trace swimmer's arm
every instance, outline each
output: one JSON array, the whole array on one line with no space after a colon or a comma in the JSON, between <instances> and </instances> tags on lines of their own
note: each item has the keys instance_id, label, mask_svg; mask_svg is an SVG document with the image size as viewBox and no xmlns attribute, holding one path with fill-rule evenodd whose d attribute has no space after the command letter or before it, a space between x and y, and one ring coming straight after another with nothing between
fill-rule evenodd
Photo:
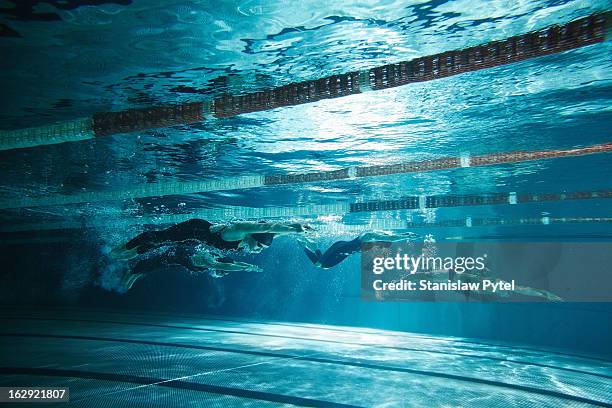
<instances>
[{"instance_id":1,"label":"swimmer's arm","mask_svg":"<svg viewBox=\"0 0 612 408\"><path fill-rule=\"evenodd\" d=\"M535 297L538 298L542 298L546 299L550 301L563 301L563 299L553 293L544 290L521 286L516 286L514 292L522 295Z\"/></svg>"},{"instance_id":2,"label":"swimmer's arm","mask_svg":"<svg viewBox=\"0 0 612 408\"><path fill-rule=\"evenodd\" d=\"M220 231L222 238L227 241L241 241L248 235L256 233L269 233L280 234L301 232L305 229L302 225L298 224L269 223L239 222L227 226Z\"/></svg>"},{"instance_id":3,"label":"swimmer's arm","mask_svg":"<svg viewBox=\"0 0 612 408\"><path fill-rule=\"evenodd\" d=\"M392 234L387 232L381 231L382 232L375 231L370 232L366 232L360 235L362 242L396 242L407 241L414 237L414 234L410 232L401 233L397 234Z\"/></svg>"},{"instance_id":4,"label":"swimmer's arm","mask_svg":"<svg viewBox=\"0 0 612 408\"><path fill-rule=\"evenodd\" d=\"M217 262L212 266L212 270L213 269L230 272L238 271L257 272L263 271L258 266L242 262L226 263L221 262Z\"/></svg>"},{"instance_id":5,"label":"swimmer's arm","mask_svg":"<svg viewBox=\"0 0 612 408\"><path fill-rule=\"evenodd\" d=\"M197 266L202 268L206 268L229 272L240 271L246 271L259 272L262 270L255 265L250 264L242 262L233 262L231 263L221 262L217 260L213 257L207 254L199 254L192 257L192 262Z\"/></svg>"}]
</instances>

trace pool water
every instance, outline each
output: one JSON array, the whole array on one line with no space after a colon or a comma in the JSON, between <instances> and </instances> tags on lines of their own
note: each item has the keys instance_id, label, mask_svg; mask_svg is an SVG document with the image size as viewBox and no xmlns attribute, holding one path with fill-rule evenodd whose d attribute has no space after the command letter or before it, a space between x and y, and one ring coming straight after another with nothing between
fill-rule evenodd
<instances>
[{"instance_id":1,"label":"pool water","mask_svg":"<svg viewBox=\"0 0 612 408\"><path fill-rule=\"evenodd\" d=\"M596 282L586 302L547 302L538 297L526 302L429 302L363 302L358 253L330 269L319 269L305 257L301 235L281 236L260 253L235 255L236 260L256 264L261 273L193 274L175 265L152 268L128 290L122 283L130 264L113 258L111 251L144 231L159 230L196 217L220 223L259 221L308 224L308 238L323 250L371 231L410 235L412 243L510 242L526 249L536 243L609 244L612 237L610 135L612 82L609 1L372 1L121 1L4 1L0 7L0 99L0 253L1 385L70 385L72 406L183 406L205 404L227 406L611 406L611 303L601 302L612 290L604 268L576 267L574 283ZM528 267L515 258L519 276L564 298L570 290L539 277L528 280Z\"/></svg>"}]
</instances>

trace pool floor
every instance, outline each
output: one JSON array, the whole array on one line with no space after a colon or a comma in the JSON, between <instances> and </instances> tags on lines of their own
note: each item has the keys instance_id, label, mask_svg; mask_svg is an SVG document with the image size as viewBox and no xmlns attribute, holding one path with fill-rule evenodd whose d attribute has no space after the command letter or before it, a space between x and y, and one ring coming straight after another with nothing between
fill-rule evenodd
<instances>
[{"instance_id":1,"label":"pool floor","mask_svg":"<svg viewBox=\"0 0 612 408\"><path fill-rule=\"evenodd\" d=\"M519 406L542 407L612 406L612 361L532 348L519 345L493 344L474 340L360 328L305 324L221 319L210 317L76 309L53 309L44 311L0 309L1 329L0 386L21 386L70 387L70 403L61 406L89 407L294 406L346 407L351 406L409 407L466 406L474 407Z\"/></svg>"}]
</instances>

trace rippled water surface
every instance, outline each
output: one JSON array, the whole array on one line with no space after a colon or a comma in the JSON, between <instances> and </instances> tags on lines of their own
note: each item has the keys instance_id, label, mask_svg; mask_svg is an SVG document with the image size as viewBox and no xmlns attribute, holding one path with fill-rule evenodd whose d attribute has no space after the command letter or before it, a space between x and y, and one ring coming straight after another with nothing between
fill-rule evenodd
<instances>
[{"instance_id":1,"label":"rippled water surface","mask_svg":"<svg viewBox=\"0 0 612 408\"><path fill-rule=\"evenodd\" d=\"M89 116L95 112L206 100L224 93L237 94L382 65L501 39L603 11L610 5L605 1L363 1L359 2L287 1L178 1L156 2L127 0L102 2L95 6L43 2L17 12L12 1L1 2L0 21L20 36L0 38L2 100L1 128L15 129ZM0 152L0 198L117 190L147 183L212 179L239 175L331 170L350 165L365 165L517 150L545 150L609 142L611 71L610 42L605 43L505 66L397 88L178 127L145 131L76 143ZM162 198L3 211L2 216L14 224L104 218L130 220L135 215L185 213L200 207L253 206L286 206L399 198L405 195L432 194L464 194L513 191L552 192L610 188L607 179L599 176L612 170L607 155L590 156L492 167L384 177L357 182L346 181ZM470 215L575 216L606 215L610 206L596 204L535 205L523 210L475 208ZM408 216L432 220L454 217L451 210L430 210ZM378 214L363 217L395 217L400 215Z\"/></svg>"}]
</instances>

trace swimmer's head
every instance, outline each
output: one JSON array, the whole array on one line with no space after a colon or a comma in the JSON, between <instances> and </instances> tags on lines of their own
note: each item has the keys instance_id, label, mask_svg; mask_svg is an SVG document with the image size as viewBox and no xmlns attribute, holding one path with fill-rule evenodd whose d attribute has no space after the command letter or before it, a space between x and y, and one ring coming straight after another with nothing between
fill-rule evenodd
<instances>
[{"instance_id":1,"label":"swimmer's head","mask_svg":"<svg viewBox=\"0 0 612 408\"><path fill-rule=\"evenodd\" d=\"M302 227L302 231L307 234L311 234L315 232L315 230L308 224L303 224Z\"/></svg>"},{"instance_id":2,"label":"swimmer's head","mask_svg":"<svg viewBox=\"0 0 612 408\"><path fill-rule=\"evenodd\" d=\"M295 232L304 233L311 232L314 230L313 229L310 225L306 224L296 223L291 223L293 224L289 224L294 230Z\"/></svg>"},{"instance_id":3,"label":"swimmer's head","mask_svg":"<svg viewBox=\"0 0 612 408\"><path fill-rule=\"evenodd\" d=\"M216 224L211 226L210 225L209 229L211 233L216 233L220 232L225 228L228 226L224 224Z\"/></svg>"}]
</instances>

